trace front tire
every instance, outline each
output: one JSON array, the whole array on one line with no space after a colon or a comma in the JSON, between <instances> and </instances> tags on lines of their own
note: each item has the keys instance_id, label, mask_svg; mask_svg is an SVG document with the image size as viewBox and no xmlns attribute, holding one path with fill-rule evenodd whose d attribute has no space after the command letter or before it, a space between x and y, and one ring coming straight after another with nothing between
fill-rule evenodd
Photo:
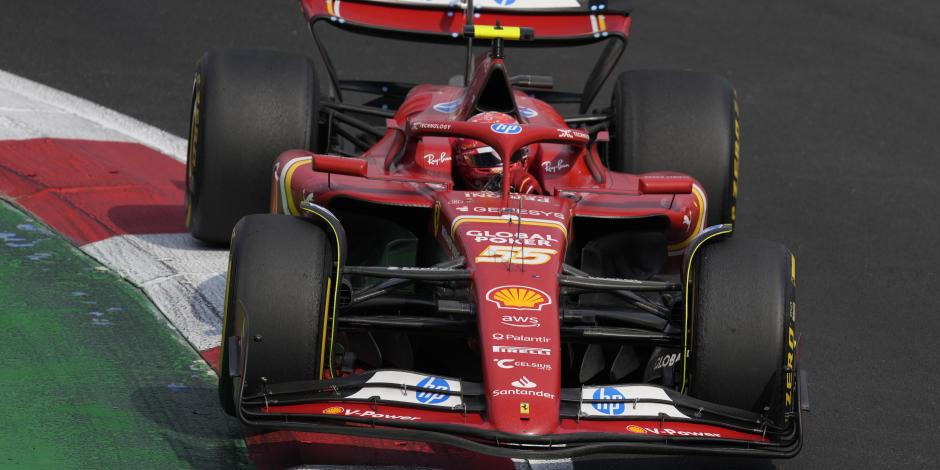
<instances>
[{"instance_id":1,"label":"front tire","mask_svg":"<svg viewBox=\"0 0 940 470\"><path fill-rule=\"evenodd\" d=\"M692 339L689 370L690 394L699 399L765 414L777 425L784 426L787 413L794 410L796 343L795 308L795 273L794 258L785 247L777 243L737 238L731 238L704 246L695 261L697 266L693 275Z\"/></svg>"},{"instance_id":2,"label":"front tire","mask_svg":"<svg viewBox=\"0 0 940 470\"><path fill-rule=\"evenodd\" d=\"M233 226L245 215L270 212L272 166L278 154L291 149L315 149L317 145L318 91L314 65L306 56L281 52L256 50L211 50L205 54L198 66L194 82L187 168L186 195L186 224L195 238L212 243L224 244L229 242Z\"/></svg>"},{"instance_id":3,"label":"front tire","mask_svg":"<svg viewBox=\"0 0 940 470\"><path fill-rule=\"evenodd\" d=\"M245 394L258 393L263 385L262 377L271 383L318 379L323 366L321 353L325 338L322 323L325 307L331 294L334 252L325 230L309 222L289 215L248 215L240 221L233 234L223 327L219 395L224 410L231 415L236 415L237 395L242 381ZM233 371L229 359L237 356L240 367Z\"/></svg>"},{"instance_id":4,"label":"front tire","mask_svg":"<svg viewBox=\"0 0 940 470\"><path fill-rule=\"evenodd\" d=\"M613 118L608 167L614 171L638 174L656 171L673 171L687 174L701 183L707 198L707 226L734 222L736 215L737 184L740 143L740 131L735 93L725 79L715 74L672 70L635 70L622 73L615 84L612 105Z\"/></svg>"}]
</instances>

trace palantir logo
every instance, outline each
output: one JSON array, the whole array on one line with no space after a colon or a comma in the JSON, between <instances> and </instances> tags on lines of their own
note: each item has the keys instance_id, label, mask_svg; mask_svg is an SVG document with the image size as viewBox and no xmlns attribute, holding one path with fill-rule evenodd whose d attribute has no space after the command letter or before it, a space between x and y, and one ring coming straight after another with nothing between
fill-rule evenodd
<instances>
[{"instance_id":1,"label":"palantir logo","mask_svg":"<svg viewBox=\"0 0 940 470\"><path fill-rule=\"evenodd\" d=\"M623 394L615 388L611 387L603 387L597 389L593 395L593 400L626 400ZM610 415L619 415L625 412L626 403L621 402L619 403L593 403L592 405L598 412Z\"/></svg>"},{"instance_id":2,"label":"palantir logo","mask_svg":"<svg viewBox=\"0 0 940 470\"><path fill-rule=\"evenodd\" d=\"M428 376L419 382L416 387L420 388L438 390L448 392L450 391L450 387L447 381L441 378L432 376ZM448 394L425 391L417 391L416 398L420 403L433 405L446 401L449 396Z\"/></svg>"},{"instance_id":3,"label":"palantir logo","mask_svg":"<svg viewBox=\"0 0 940 470\"><path fill-rule=\"evenodd\" d=\"M501 134L513 135L518 134L522 132L522 126L515 124L510 124L496 123L491 125L491 130L496 133Z\"/></svg>"}]
</instances>

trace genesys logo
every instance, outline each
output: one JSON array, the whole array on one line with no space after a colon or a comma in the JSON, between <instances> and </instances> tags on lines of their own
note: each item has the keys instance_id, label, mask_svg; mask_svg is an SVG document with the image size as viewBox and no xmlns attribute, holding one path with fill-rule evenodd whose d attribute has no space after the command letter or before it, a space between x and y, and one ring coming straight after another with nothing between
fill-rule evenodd
<instances>
[{"instance_id":1,"label":"genesys logo","mask_svg":"<svg viewBox=\"0 0 940 470\"><path fill-rule=\"evenodd\" d=\"M523 361L512 359L493 359L497 366L503 369L526 368L530 368L542 371L552 371L552 366L548 364L544 364L535 362Z\"/></svg>"},{"instance_id":2,"label":"genesys logo","mask_svg":"<svg viewBox=\"0 0 940 470\"><path fill-rule=\"evenodd\" d=\"M451 390L447 381L441 378L432 376L428 376L422 380L417 384L417 388L436 390L447 392ZM442 403L447 400L449 394L445 393L436 393L431 391L424 390L416 392L416 399L421 403L430 405Z\"/></svg>"},{"instance_id":3,"label":"genesys logo","mask_svg":"<svg viewBox=\"0 0 940 470\"><path fill-rule=\"evenodd\" d=\"M512 382L511 381L511 385L517 388L527 389L536 388L537 384L526 377L523 376L519 379Z\"/></svg>"},{"instance_id":4,"label":"genesys logo","mask_svg":"<svg viewBox=\"0 0 940 470\"><path fill-rule=\"evenodd\" d=\"M523 130L522 126L515 124L493 123L490 128L493 132L498 134L513 135L520 134Z\"/></svg>"},{"instance_id":5,"label":"genesys logo","mask_svg":"<svg viewBox=\"0 0 940 470\"><path fill-rule=\"evenodd\" d=\"M333 415L341 415L352 417L356 417L378 419L398 420L403 421L417 421L422 419L419 417L413 416L389 414L379 413L369 410L346 409L342 407L331 407L323 410L322 414Z\"/></svg>"},{"instance_id":6,"label":"genesys logo","mask_svg":"<svg viewBox=\"0 0 940 470\"><path fill-rule=\"evenodd\" d=\"M547 343L551 341L551 338L547 337L534 336L518 335L513 334L493 333L491 337L495 340L500 341L504 340L511 341L530 342L543 343Z\"/></svg>"},{"instance_id":7,"label":"genesys logo","mask_svg":"<svg viewBox=\"0 0 940 470\"><path fill-rule=\"evenodd\" d=\"M659 435L676 436L699 437L708 437L719 438L723 437L720 433L695 431L686 431L669 428L652 428L635 425L630 425L626 426L626 431L636 434L646 434Z\"/></svg>"},{"instance_id":8,"label":"genesys logo","mask_svg":"<svg viewBox=\"0 0 940 470\"><path fill-rule=\"evenodd\" d=\"M502 309L541 311L544 306L552 304L552 298L546 293L538 289L532 287L518 286L499 286L488 291L485 298Z\"/></svg>"},{"instance_id":9,"label":"genesys logo","mask_svg":"<svg viewBox=\"0 0 940 470\"><path fill-rule=\"evenodd\" d=\"M508 346L494 345L491 350L495 353L526 354L545 356L551 356L551 349L545 348L522 347L518 346Z\"/></svg>"},{"instance_id":10,"label":"genesys logo","mask_svg":"<svg viewBox=\"0 0 940 470\"><path fill-rule=\"evenodd\" d=\"M524 328L539 327L540 323L538 317L532 316L503 315L501 318L501 323L508 326Z\"/></svg>"}]
</instances>

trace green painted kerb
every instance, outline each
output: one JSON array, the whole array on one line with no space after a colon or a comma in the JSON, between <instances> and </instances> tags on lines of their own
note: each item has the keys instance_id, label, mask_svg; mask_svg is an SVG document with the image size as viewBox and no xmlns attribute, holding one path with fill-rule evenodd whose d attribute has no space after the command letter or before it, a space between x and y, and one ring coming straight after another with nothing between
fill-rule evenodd
<instances>
[{"instance_id":1,"label":"green painted kerb","mask_svg":"<svg viewBox=\"0 0 940 470\"><path fill-rule=\"evenodd\" d=\"M4 202L0 202L0 405L0 467L37 468L236 468L249 466L238 422L222 413L216 399L215 380L197 354L177 336L142 293L44 227Z\"/></svg>"}]
</instances>

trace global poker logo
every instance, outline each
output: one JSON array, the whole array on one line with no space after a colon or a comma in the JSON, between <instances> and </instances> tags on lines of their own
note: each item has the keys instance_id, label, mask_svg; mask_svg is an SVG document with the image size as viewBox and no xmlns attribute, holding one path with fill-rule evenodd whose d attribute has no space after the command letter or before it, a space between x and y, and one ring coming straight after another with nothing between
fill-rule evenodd
<instances>
[{"instance_id":1,"label":"global poker logo","mask_svg":"<svg viewBox=\"0 0 940 470\"><path fill-rule=\"evenodd\" d=\"M428 376L422 380L417 384L418 388L437 390L448 392L450 391L450 387L447 381L441 378L432 376ZM417 392L416 395L418 402L431 405L441 403L447 400L450 394L442 393L437 393L423 390Z\"/></svg>"},{"instance_id":2,"label":"global poker logo","mask_svg":"<svg viewBox=\"0 0 940 470\"><path fill-rule=\"evenodd\" d=\"M597 389L593 395L593 400L626 400L625 396L618 390L612 387L603 387ZM626 408L626 404L622 402L618 403L611 403L593 403L592 405L598 412L610 415L620 415L624 413Z\"/></svg>"}]
</instances>

